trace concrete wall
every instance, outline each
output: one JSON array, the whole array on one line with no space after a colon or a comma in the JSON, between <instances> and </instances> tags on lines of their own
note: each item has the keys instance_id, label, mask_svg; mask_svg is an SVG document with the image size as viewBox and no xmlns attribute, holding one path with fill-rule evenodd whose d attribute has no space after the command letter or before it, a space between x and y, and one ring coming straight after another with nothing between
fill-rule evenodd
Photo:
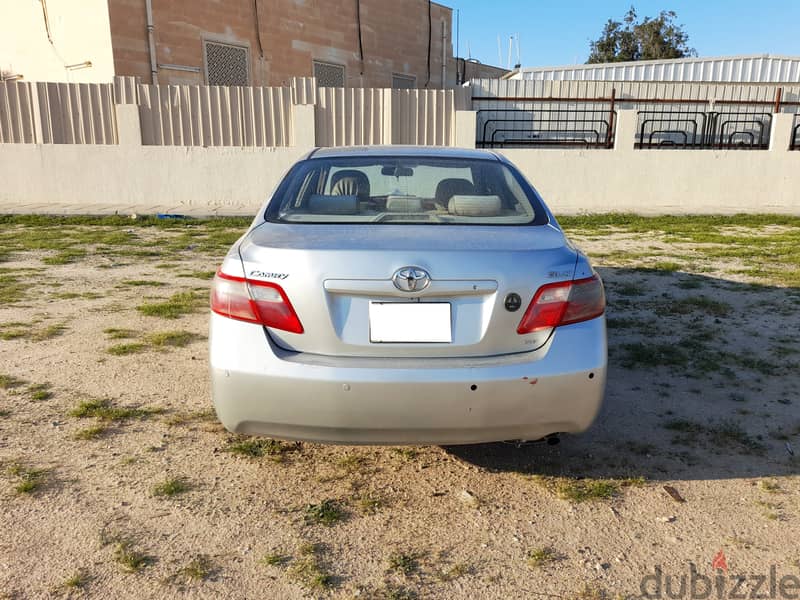
<instances>
[{"instance_id":1,"label":"concrete wall","mask_svg":"<svg viewBox=\"0 0 800 600\"><path fill-rule=\"evenodd\" d=\"M636 112L619 111L617 127L617 144L613 150L507 149L497 150L518 166L557 214L628 212L646 215L683 214L778 213L800 215L800 151L788 151L793 114L774 115L771 150L634 150L633 143L636 125Z\"/></svg>"},{"instance_id":2,"label":"concrete wall","mask_svg":"<svg viewBox=\"0 0 800 600\"><path fill-rule=\"evenodd\" d=\"M0 0L0 70L7 76L20 76L27 81L72 82L110 82L114 75L114 70L109 23L108 1L102 0ZM50 41L48 37L43 7L46 11L50 31ZM90 60L92 66L77 66Z\"/></svg>"},{"instance_id":3,"label":"concrete wall","mask_svg":"<svg viewBox=\"0 0 800 600\"><path fill-rule=\"evenodd\" d=\"M291 165L309 149L305 148L212 148L145 146L99 146L9 144L0 147L0 212L21 212L51 214L149 214L161 212L198 215L223 214L252 215Z\"/></svg>"},{"instance_id":4,"label":"concrete wall","mask_svg":"<svg viewBox=\"0 0 800 600\"><path fill-rule=\"evenodd\" d=\"M247 47L250 61L251 85L262 86L288 85L294 76L312 76L312 60L318 60L345 66L346 86L362 87L392 87L392 73L414 75L418 86L424 85L427 75L428 0L361 0L362 43L364 56L363 73L359 57L356 0L257 0L258 16L254 0L153 0L153 16L159 84L204 84L205 78L202 39L220 41ZM116 74L142 77L143 82L151 83L144 0L108 0ZM444 49L446 57L452 57L451 30L452 10L432 2L431 86L441 88L442 44L442 23L445 31Z\"/></svg>"},{"instance_id":5,"label":"concrete wall","mask_svg":"<svg viewBox=\"0 0 800 600\"><path fill-rule=\"evenodd\" d=\"M295 148L215 148L142 146L137 136L138 111L132 105L118 112L120 139L119 146L0 144L0 212L83 213L138 213L171 212L186 214L253 214L277 183L285 170L311 147L314 131L311 105L295 112ZM508 149L500 151L517 164L557 214L596 213L622 211L644 214L717 214L770 212L800 215L800 151L788 151L793 115L779 114L773 119L772 148L764 151L668 150L634 150L636 111L619 111L616 148L608 150ZM455 112L455 141L467 147L474 140L475 113L468 111Z\"/></svg>"}]
</instances>

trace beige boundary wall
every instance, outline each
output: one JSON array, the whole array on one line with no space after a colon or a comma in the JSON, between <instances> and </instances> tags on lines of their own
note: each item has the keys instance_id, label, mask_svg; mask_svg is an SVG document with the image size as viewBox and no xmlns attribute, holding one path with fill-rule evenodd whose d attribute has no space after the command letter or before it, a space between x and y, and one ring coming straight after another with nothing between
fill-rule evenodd
<instances>
[{"instance_id":1,"label":"beige boundary wall","mask_svg":"<svg viewBox=\"0 0 800 600\"><path fill-rule=\"evenodd\" d=\"M293 117L294 146L281 148L194 147L142 146L136 106L118 106L119 145L69 145L0 144L0 212L78 213L140 213L169 212L194 215L223 214L252 215L294 161L314 147L314 106L296 106ZM800 151L788 151L793 114L774 115L771 150L633 150L636 111L619 110L615 149L605 150L556 149L507 149L500 151L518 165L557 214L596 213L621 211L645 214L719 214L769 212L800 215ZM456 110L453 136L457 146L474 145L475 112Z\"/></svg>"}]
</instances>

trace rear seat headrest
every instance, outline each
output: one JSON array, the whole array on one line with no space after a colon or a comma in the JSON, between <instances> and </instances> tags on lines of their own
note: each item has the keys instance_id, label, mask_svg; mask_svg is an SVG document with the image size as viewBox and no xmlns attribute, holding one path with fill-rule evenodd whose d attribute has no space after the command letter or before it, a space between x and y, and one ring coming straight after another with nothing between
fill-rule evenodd
<instances>
[{"instance_id":1,"label":"rear seat headrest","mask_svg":"<svg viewBox=\"0 0 800 600\"><path fill-rule=\"evenodd\" d=\"M436 203L445 206L454 195L473 194L475 193L474 185L469 181L465 179L455 178L442 179L437 186L434 199Z\"/></svg>"},{"instance_id":2,"label":"rear seat headrest","mask_svg":"<svg viewBox=\"0 0 800 600\"><path fill-rule=\"evenodd\" d=\"M308 207L309 212L315 214L344 214L349 215L359 213L359 207L357 195L326 195L314 194L309 198Z\"/></svg>"},{"instance_id":3,"label":"rear seat headrest","mask_svg":"<svg viewBox=\"0 0 800 600\"><path fill-rule=\"evenodd\" d=\"M418 197L394 196L390 196L386 202L386 210L390 212L415 213L422 212L422 199Z\"/></svg>"},{"instance_id":4,"label":"rear seat headrest","mask_svg":"<svg viewBox=\"0 0 800 600\"><path fill-rule=\"evenodd\" d=\"M451 215L464 216L501 216L502 212L502 204L500 198L495 195L454 195L450 200L448 204L448 211Z\"/></svg>"}]
</instances>

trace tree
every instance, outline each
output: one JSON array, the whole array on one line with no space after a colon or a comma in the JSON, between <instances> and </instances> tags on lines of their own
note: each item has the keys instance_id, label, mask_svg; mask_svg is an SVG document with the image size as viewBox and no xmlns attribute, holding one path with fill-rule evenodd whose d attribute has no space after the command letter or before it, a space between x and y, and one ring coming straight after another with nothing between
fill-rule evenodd
<instances>
[{"instance_id":1,"label":"tree","mask_svg":"<svg viewBox=\"0 0 800 600\"><path fill-rule=\"evenodd\" d=\"M590 54L587 64L598 63L681 58L698 55L696 50L688 46L689 37L681 25L674 23L678 15L673 11L661 11L656 18L645 17L640 22L634 7L631 7L621 22L609 19L604 28L600 38L590 43Z\"/></svg>"}]
</instances>

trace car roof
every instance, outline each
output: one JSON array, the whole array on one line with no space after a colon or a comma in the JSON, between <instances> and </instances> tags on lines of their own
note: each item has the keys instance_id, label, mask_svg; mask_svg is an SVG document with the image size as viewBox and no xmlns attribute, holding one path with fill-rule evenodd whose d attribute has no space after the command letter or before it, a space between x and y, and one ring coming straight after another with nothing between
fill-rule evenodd
<instances>
[{"instance_id":1,"label":"car roof","mask_svg":"<svg viewBox=\"0 0 800 600\"><path fill-rule=\"evenodd\" d=\"M364 157L422 157L490 160L501 160L495 153L485 150L437 146L391 145L377 145L371 146L329 147L316 149L306 157L310 159L319 158Z\"/></svg>"}]
</instances>

